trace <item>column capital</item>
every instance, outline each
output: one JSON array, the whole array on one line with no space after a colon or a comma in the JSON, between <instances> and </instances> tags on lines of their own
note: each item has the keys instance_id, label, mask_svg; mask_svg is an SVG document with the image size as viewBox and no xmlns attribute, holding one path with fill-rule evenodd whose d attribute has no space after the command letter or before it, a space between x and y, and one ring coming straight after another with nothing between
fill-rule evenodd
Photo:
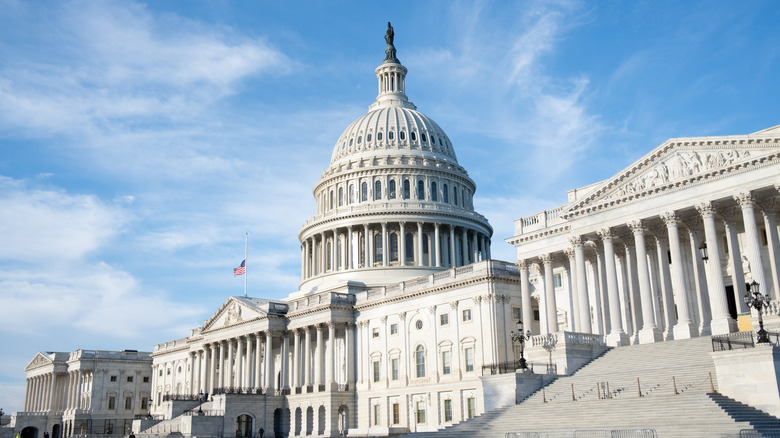
<instances>
[{"instance_id":1,"label":"column capital","mask_svg":"<svg viewBox=\"0 0 780 438\"><path fill-rule=\"evenodd\" d=\"M664 226L659 225L651 228L651 230L653 234L656 239L665 239L667 235L667 228Z\"/></svg>"},{"instance_id":2,"label":"column capital","mask_svg":"<svg viewBox=\"0 0 780 438\"><path fill-rule=\"evenodd\" d=\"M398 315L401 320L405 320L406 318L407 312L400 312Z\"/></svg>"},{"instance_id":3,"label":"column capital","mask_svg":"<svg viewBox=\"0 0 780 438\"><path fill-rule=\"evenodd\" d=\"M602 241L608 241L612 242L613 241L615 236L610 228L605 228L598 230L597 233L599 237Z\"/></svg>"},{"instance_id":4,"label":"column capital","mask_svg":"<svg viewBox=\"0 0 780 438\"><path fill-rule=\"evenodd\" d=\"M384 324L387 322L387 315L383 315L380 317L380 321L383 325Z\"/></svg>"},{"instance_id":5,"label":"column capital","mask_svg":"<svg viewBox=\"0 0 780 438\"><path fill-rule=\"evenodd\" d=\"M545 265L553 263L552 262L552 255L548 253L543 254L539 255L539 258Z\"/></svg>"},{"instance_id":6,"label":"column capital","mask_svg":"<svg viewBox=\"0 0 780 438\"><path fill-rule=\"evenodd\" d=\"M626 224L631 231L634 235L644 234L646 230L644 223L641 219L637 219L630 222Z\"/></svg>"},{"instance_id":7,"label":"column capital","mask_svg":"<svg viewBox=\"0 0 780 438\"><path fill-rule=\"evenodd\" d=\"M675 211L668 211L661 214L660 217L668 228L670 226L675 226L680 223L680 219Z\"/></svg>"},{"instance_id":8,"label":"column capital","mask_svg":"<svg viewBox=\"0 0 780 438\"><path fill-rule=\"evenodd\" d=\"M472 299L475 304L479 304L482 300L482 296L478 296L480 295L472 297Z\"/></svg>"},{"instance_id":9,"label":"column capital","mask_svg":"<svg viewBox=\"0 0 780 438\"><path fill-rule=\"evenodd\" d=\"M702 217L713 217L718 212L713 202L703 202L695 206L696 209Z\"/></svg>"},{"instance_id":10,"label":"column capital","mask_svg":"<svg viewBox=\"0 0 780 438\"><path fill-rule=\"evenodd\" d=\"M453 310L457 310L458 306L458 301L451 301L449 304Z\"/></svg>"},{"instance_id":11,"label":"column capital","mask_svg":"<svg viewBox=\"0 0 780 438\"><path fill-rule=\"evenodd\" d=\"M563 252L569 260L570 262L575 256L575 252L574 248L564 248Z\"/></svg>"},{"instance_id":12,"label":"column capital","mask_svg":"<svg viewBox=\"0 0 780 438\"><path fill-rule=\"evenodd\" d=\"M749 192L742 192L738 194L733 197L735 201L737 201L742 208L751 207L755 207L755 198L752 193L748 191Z\"/></svg>"},{"instance_id":13,"label":"column capital","mask_svg":"<svg viewBox=\"0 0 780 438\"><path fill-rule=\"evenodd\" d=\"M335 327L335 322L333 321L328 321L324 324L330 329Z\"/></svg>"},{"instance_id":14,"label":"column capital","mask_svg":"<svg viewBox=\"0 0 780 438\"><path fill-rule=\"evenodd\" d=\"M436 306L434 305L428 307L428 310L431 315L435 316L436 312Z\"/></svg>"},{"instance_id":15,"label":"column capital","mask_svg":"<svg viewBox=\"0 0 780 438\"><path fill-rule=\"evenodd\" d=\"M515 265L517 266L520 271L528 271L529 267L525 259L523 259L515 261Z\"/></svg>"},{"instance_id":16,"label":"column capital","mask_svg":"<svg viewBox=\"0 0 780 438\"><path fill-rule=\"evenodd\" d=\"M584 243L582 236L578 235L569 235L568 240L572 246L572 247L576 248L578 247L582 247Z\"/></svg>"}]
</instances>

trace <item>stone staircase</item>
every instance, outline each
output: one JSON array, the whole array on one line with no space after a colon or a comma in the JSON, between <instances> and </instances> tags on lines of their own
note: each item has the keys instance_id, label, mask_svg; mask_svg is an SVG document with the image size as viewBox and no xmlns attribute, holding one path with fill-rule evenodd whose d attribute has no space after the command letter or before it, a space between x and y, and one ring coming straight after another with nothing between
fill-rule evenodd
<instances>
[{"instance_id":1,"label":"stone staircase","mask_svg":"<svg viewBox=\"0 0 780 438\"><path fill-rule=\"evenodd\" d=\"M522 403L493 411L436 432L410 434L406 437L505 437L507 433L554 431L637 429L654 429L660 437L737 437L741 429L767 430L780 428L780 419L713 392L718 386L711 354L711 341L709 337L676 341L614 348L569 376L559 378L528 397Z\"/></svg>"}]
</instances>

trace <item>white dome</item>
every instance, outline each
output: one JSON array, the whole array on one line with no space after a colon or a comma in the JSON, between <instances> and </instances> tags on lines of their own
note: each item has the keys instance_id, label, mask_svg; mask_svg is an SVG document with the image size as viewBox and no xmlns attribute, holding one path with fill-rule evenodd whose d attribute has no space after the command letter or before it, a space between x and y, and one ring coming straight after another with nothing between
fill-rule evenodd
<instances>
[{"instance_id":1,"label":"white dome","mask_svg":"<svg viewBox=\"0 0 780 438\"><path fill-rule=\"evenodd\" d=\"M391 105L384 105L358 118L345 129L334 148L331 161L331 167L343 159L354 159L356 155L367 154L374 156L380 155L411 154L415 151L420 151L426 155L433 154L440 160L457 163L457 158L449 139L439 125L423 114L413 109L407 107Z\"/></svg>"}]
</instances>

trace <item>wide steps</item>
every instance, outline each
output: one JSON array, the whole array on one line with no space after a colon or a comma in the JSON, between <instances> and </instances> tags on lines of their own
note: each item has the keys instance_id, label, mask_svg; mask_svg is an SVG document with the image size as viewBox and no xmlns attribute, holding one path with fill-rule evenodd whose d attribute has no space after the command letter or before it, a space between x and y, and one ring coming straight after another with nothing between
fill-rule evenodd
<instances>
[{"instance_id":1,"label":"wide steps","mask_svg":"<svg viewBox=\"0 0 780 438\"><path fill-rule=\"evenodd\" d=\"M570 375L559 378L528 397L520 404L499 409L435 432L409 434L408 437L504 437L506 433L553 431L642 429L654 429L660 437L736 437L741 429L767 430L780 428L780 419L711 391L718 388L714 365L711 357L711 341L709 337L676 341L623 347L611 349ZM603 398L602 382L608 382L610 398ZM640 381L641 395L636 381L638 376ZM574 388L574 401L572 401L572 384Z\"/></svg>"}]
</instances>

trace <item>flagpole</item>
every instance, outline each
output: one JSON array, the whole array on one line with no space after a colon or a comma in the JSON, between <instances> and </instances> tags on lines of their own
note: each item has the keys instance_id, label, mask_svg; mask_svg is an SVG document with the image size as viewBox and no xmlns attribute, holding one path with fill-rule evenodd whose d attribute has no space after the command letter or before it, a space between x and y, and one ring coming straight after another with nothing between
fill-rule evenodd
<instances>
[{"instance_id":1,"label":"flagpole","mask_svg":"<svg viewBox=\"0 0 780 438\"><path fill-rule=\"evenodd\" d=\"M247 258L248 238L248 231L245 235L245 268L246 270L247 262ZM247 275L245 271L244 277L245 281L244 282L244 297L247 297Z\"/></svg>"}]
</instances>

